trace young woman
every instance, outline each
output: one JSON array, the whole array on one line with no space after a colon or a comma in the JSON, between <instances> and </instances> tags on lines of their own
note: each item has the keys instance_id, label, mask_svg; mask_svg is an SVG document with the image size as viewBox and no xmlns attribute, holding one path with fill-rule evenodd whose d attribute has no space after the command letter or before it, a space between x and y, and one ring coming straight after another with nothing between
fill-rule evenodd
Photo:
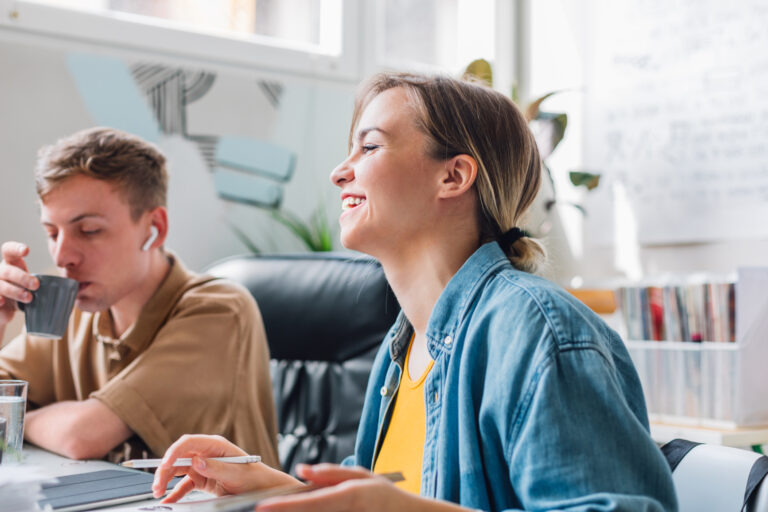
<instances>
[{"instance_id":1,"label":"young woman","mask_svg":"<svg viewBox=\"0 0 768 512\"><path fill-rule=\"evenodd\" d=\"M257 510L293 511L456 510L674 510L676 506L669 467L648 434L648 422L639 381L621 340L589 310L563 290L533 274L543 258L543 248L519 229L521 218L539 190L541 164L533 138L520 111L502 95L483 86L450 79L386 73L371 79L359 93L352 123L349 157L332 172L331 181L341 189L341 241L345 247L371 254L380 261L403 312L384 340L371 375L354 454L342 465L298 466L298 476L325 488L265 502ZM173 474L188 474L165 501L175 501L194 487L218 494L243 492L298 482L290 476L261 464L246 465L222 464L209 458L243 454L240 449L219 437L186 436L171 446L155 476L155 490L160 495ZM396 486L374 474L402 471L406 480ZM172 468L177 457L193 457L192 468Z\"/></svg>"}]
</instances>

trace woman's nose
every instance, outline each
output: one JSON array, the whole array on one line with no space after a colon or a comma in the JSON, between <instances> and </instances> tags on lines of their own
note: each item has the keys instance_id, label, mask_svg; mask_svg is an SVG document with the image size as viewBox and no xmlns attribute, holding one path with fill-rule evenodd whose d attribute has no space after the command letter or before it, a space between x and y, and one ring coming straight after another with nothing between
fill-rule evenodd
<instances>
[{"instance_id":1,"label":"woman's nose","mask_svg":"<svg viewBox=\"0 0 768 512\"><path fill-rule=\"evenodd\" d=\"M330 179L333 184L339 187L344 183L351 182L354 178L354 171L349 158L347 158L342 162L335 168L333 170L330 175Z\"/></svg>"}]
</instances>

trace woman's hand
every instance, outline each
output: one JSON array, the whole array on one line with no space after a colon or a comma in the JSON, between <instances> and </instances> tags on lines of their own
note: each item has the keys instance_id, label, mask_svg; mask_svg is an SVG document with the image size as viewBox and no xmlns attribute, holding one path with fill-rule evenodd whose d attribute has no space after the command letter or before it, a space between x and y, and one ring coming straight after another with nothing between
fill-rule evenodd
<instances>
[{"instance_id":1,"label":"woman's hand","mask_svg":"<svg viewBox=\"0 0 768 512\"><path fill-rule=\"evenodd\" d=\"M209 460L214 457L237 456L247 455L244 451L221 436L193 435L185 435L168 448L161 464L156 471L152 488L156 498L164 495L168 482L175 476L186 475L162 502L172 504L191 491L197 489L219 496L229 494L236 494L283 485L295 484L299 482L287 474L260 463L250 464L235 464ZM192 457L192 467L173 467L173 463L177 458Z\"/></svg>"},{"instance_id":2,"label":"woman's hand","mask_svg":"<svg viewBox=\"0 0 768 512\"><path fill-rule=\"evenodd\" d=\"M351 468L330 464L319 464L314 466L297 465L296 470L299 477L321 488L314 491L264 500L255 508L259 512L336 512L364 510L368 512L386 511L405 512L412 510L440 510L451 511L464 510L452 504L422 498L400 489L387 480L361 468Z\"/></svg>"}]
</instances>

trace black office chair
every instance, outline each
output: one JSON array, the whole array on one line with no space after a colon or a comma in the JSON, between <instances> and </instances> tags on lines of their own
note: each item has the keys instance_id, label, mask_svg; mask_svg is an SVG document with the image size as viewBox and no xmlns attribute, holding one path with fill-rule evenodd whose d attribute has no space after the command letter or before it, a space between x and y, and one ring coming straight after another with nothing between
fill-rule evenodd
<instances>
[{"instance_id":1,"label":"black office chair","mask_svg":"<svg viewBox=\"0 0 768 512\"><path fill-rule=\"evenodd\" d=\"M217 262L207 272L243 284L256 299L262 314L271 354L271 375L279 429L278 449L283 470L292 472L296 463L338 462L352 453L368 378L375 353L400 309L386 281L380 264L371 258L345 254L313 253L292 255L235 257Z\"/></svg>"}]
</instances>

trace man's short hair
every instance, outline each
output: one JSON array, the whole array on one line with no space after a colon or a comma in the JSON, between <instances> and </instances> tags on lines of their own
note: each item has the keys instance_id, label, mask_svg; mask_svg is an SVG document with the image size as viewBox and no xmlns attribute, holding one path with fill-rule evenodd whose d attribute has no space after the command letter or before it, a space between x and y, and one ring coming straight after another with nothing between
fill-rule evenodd
<instances>
[{"instance_id":1,"label":"man's short hair","mask_svg":"<svg viewBox=\"0 0 768 512\"><path fill-rule=\"evenodd\" d=\"M160 206L166 206L168 176L165 164L166 160L158 148L136 136L114 129L99 127L80 131L59 140L55 144L42 147L39 152L35 173L37 194L41 200L64 180L77 175L81 175L113 183L130 206L132 219L136 220L145 212Z\"/></svg>"}]
</instances>

